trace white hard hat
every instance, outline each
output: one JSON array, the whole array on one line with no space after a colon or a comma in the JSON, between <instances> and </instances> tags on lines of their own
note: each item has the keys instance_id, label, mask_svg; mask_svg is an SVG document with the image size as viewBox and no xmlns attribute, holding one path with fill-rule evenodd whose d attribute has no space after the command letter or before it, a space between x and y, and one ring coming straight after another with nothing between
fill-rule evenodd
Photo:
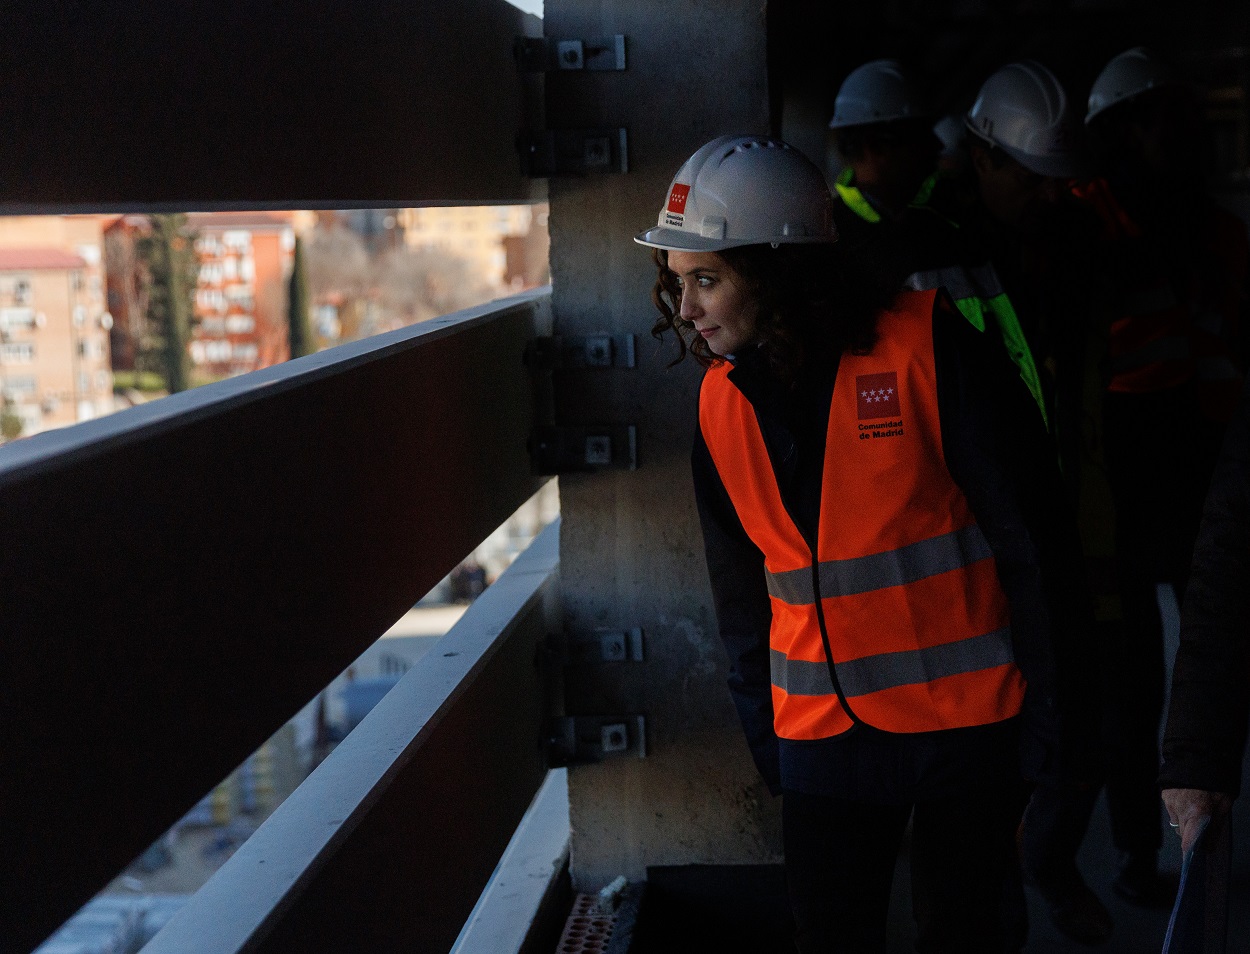
<instances>
[{"instance_id":1,"label":"white hard hat","mask_svg":"<svg viewBox=\"0 0 1250 954\"><path fill-rule=\"evenodd\" d=\"M962 117L957 114L953 114L942 117L933 125L933 132L942 145L941 156L947 157L959 154L964 147L967 135L967 128L964 123Z\"/></svg>"},{"instance_id":2,"label":"white hard hat","mask_svg":"<svg viewBox=\"0 0 1250 954\"><path fill-rule=\"evenodd\" d=\"M836 96L834 113L828 127L834 129L929 116L923 98L909 79L898 61L890 59L878 59L865 64L852 71L843 82Z\"/></svg>"},{"instance_id":3,"label":"white hard hat","mask_svg":"<svg viewBox=\"0 0 1250 954\"><path fill-rule=\"evenodd\" d=\"M671 184L656 226L634 237L639 244L664 249L690 251L717 251L743 245L833 242L837 237L829 189L820 170L796 149L779 140L766 137L725 136L703 145L681 168Z\"/></svg>"},{"instance_id":4,"label":"white hard hat","mask_svg":"<svg viewBox=\"0 0 1250 954\"><path fill-rule=\"evenodd\" d=\"M968 129L977 136L1000 148L1027 169L1040 175L1066 178L1081 174L1084 166L1080 127L1072 117L1066 94L1058 80L1045 66L1034 61L1023 61L1004 66L986 80L965 120Z\"/></svg>"},{"instance_id":5,"label":"white hard hat","mask_svg":"<svg viewBox=\"0 0 1250 954\"><path fill-rule=\"evenodd\" d=\"M1108 62L1094 82L1089 95L1087 113L1085 119L1086 124L1103 111L1116 104L1133 98L1147 90L1179 84L1178 76L1169 66L1161 61L1146 48L1139 46L1121 53Z\"/></svg>"}]
</instances>

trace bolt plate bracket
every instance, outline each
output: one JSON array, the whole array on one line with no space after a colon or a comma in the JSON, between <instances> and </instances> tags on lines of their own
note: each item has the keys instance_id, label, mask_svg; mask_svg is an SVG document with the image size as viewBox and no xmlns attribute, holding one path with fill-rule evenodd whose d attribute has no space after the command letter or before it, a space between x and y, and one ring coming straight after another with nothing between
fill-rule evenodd
<instances>
[{"instance_id":1,"label":"bolt plate bracket","mask_svg":"<svg viewBox=\"0 0 1250 954\"><path fill-rule=\"evenodd\" d=\"M543 370L568 369L603 369L616 368L629 369L636 368L636 338L633 334L617 335L602 334L587 336L558 336L538 337L530 341L526 349L525 360L530 367Z\"/></svg>"},{"instance_id":2,"label":"bolt plate bracket","mask_svg":"<svg viewBox=\"0 0 1250 954\"><path fill-rule=\"evenodd\" d=\"M575 633L555 634L548 637L549 654L555 660L565 665L578 665L635 662L644 662L644 635L641 627L623 630L597 629L589 633Z\"/></svg>"},{"instance_id":3,"label":"bolt plate bracket","mask_svg":"<svg viewBox=\"0 0 1250 954\"><path fill-rule=\"evenodd\" d=\"M539 426L532 431L529 441L529 450L535 473L545 475L617 469L633 470L637 468L636 427L631 425L577 426Z\"/></svg>"},{"instance_id":4,"label":"bolt plate bracket","mask_svg":"<svg viewBox=\"0 0 1250 954\"><path fill-rule=\"evenodd\" d=\"M607 37L587 40L520 37L514 41L514 56L519 71L526 72L548 72L578 70L591 71L622 71L626 69L626 44L624 35L615 35Z\"/></svg>"},{"instance_id":5,"label":"bolt plate bracket","mask_svg":"<svg viewBox=\"0 0 1250 954\"><path fill-rule=\"evenodd\" d=\"M558 717L549 720L547 728L547 762L553 767L600 762L606 758L623 756L646 757L645 717L641 715L619 715L597 716L582 715Z\"/></svg>"},{"instance_id":6,"label":"bolt plate bracket","mask_svg":"<svg viewBox=\"0 0 1250 954\"><path fill-rule=\"evenodd\" d=\"M577 176L595 173L624 173L628 171L628 140L626 128L621 127L605 129L524 131L518 136L517 147L523 175L532 178L568 175Z\"/></svg>"}]
</instances>

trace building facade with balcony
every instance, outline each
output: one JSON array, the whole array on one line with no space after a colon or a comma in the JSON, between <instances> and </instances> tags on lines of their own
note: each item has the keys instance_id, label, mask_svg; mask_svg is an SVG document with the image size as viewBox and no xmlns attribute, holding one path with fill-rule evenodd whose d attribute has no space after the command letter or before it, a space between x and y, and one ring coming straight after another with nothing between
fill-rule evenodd
<instances>
[{"instance_id":1,"label":"building facade with balcony","mask_svg":"<svg viewBox=\"0 0 1250 954\"><path fill-rule=\"evenodd\" d=\"M0 218L0 394L8 414L20 421L23 436L108 414L113 410L113 384L110 362L109 330L112 320L104 305L104 274L102 262L102 217L91 216Z\"/></svg>"},{"instance_id":2,"label":"building facade with balcony","mask_svg":"<svg viewBox=\"0 0 1250 954\"><path fill-rule=\"evenodd\" d=\"M197 235L195 246L199 267L194 306L195 320L189 350L193 364L205 376L216 378L241 374L287 360L289 356L286 308L295 234L293 213L199 213L189 216L188 227Z\"/></svg>"}]
</instances>

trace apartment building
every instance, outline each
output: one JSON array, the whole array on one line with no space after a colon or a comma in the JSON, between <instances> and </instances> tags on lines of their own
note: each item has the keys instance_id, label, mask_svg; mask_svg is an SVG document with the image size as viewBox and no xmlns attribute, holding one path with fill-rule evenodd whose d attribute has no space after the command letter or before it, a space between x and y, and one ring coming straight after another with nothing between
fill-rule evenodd
<instances>
[{"instance_id":1,"label":"apartment building","mask_svg":"<svg viewBox=\"0 0 1250 954\"><path fill-rule=\"evenodd\" d=\"M547 282L547 204L534 205L425 207L398 209L397 218L408 247L444 250L467 261L474 274L479 275L501 294L515 293Z\"/></svg>"},{"instance_id":2,"label":"apartment building","mask_svg":"<svg viewBox=\"0 0 1250 954\"><path fill-rule=\"evenodd\" d=\"M20 420L22 436L107 414L113 409L109 340L112 317L105 309L102 252L103 216L17 216L0 218L0 393L8 414Z\"/></svg>"},{"instance_id":3,"label":"apartment building","mask_svg":"<svg viewBox=\"0 0 1250 954\"><path fill-rule=\"evenodd\" d=\"M291 269L295 234L295 213L200 213L189 215L189 227L197 234L196 249L199 262L199 277L194 304L195 324L189 348L193 364L206 377L224 377L247 372L286 360L289 356L286 315L288 281Z\"/></svg>"}]
</instances>

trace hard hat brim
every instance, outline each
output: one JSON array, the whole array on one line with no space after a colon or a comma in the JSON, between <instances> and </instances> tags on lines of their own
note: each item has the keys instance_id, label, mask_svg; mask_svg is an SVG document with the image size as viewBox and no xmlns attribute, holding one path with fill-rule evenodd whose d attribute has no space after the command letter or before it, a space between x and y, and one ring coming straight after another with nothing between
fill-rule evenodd
<instances>
[{"instance_id":1,"label":"hard hat brim","mask_svg":"<svg viewBox=\"0 0 1250 954\"><path fill-rule=\"evenodd\" d=\"M746 243L723 239L711 238L672 228L657 226L637 234L633 240L640 245L667 250L706 252L718 251Z\"/></svg>"},{"instance_id":2,"label":"hard hat brim","mask_svg":"<svg viewBox=\"0 0 1250 954\"><path fill-rule=\"evenodd\" d=\"M1066 153L1043 156L1031 155L1020 150L1001 144L994 144L1021 165L1030 171L1042 176L1063 179L1084 177L1089 171L1088 165L1084 157L1078 153Z\"/></svg>"},{"instance_id":3,"label":"hard hat brim","mask_svg":"<svg viewBox=\"0 0 1250 954\"><path fill-rule=\"evenodd\" d=\"M635 235L634 240L637 244L665 250L703 252L716 252L731 248L751 245L812 244L837 242L837 234L813 236L794 236L786 235L748 241L729 239L714 239L675 229L657 226Z\"/></svg>"}]
</instances>

